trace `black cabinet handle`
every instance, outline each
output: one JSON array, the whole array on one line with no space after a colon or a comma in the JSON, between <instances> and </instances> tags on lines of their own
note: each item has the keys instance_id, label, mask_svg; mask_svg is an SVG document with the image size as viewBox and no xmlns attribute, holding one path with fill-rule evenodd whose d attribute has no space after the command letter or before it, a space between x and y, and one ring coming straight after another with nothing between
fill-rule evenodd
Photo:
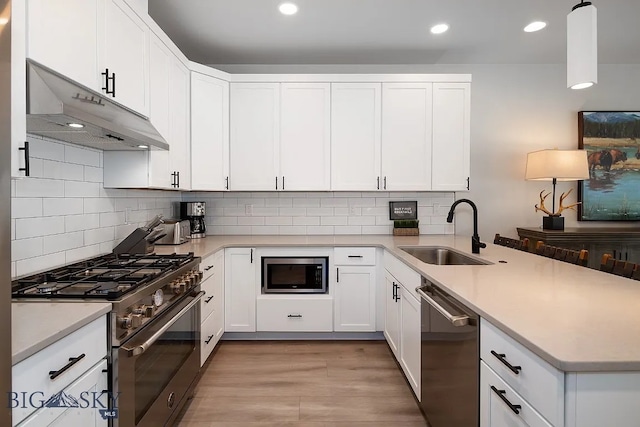
<instances>
[{"instance_id":1,"label":"black cabinet handle","mask_svg":"<svg viewBox=\"0 0 640 427\"><path fill-rule=\"evenodd\" d=\"M336 268L336 280L338 284L339 282L339 268Z\"/></svg>"},{"instance_id":2,"label":"black cabinet handle","mask_svg":"<svg viewBox=\"0 0 640 427\"><path fill-rule=\"evenodd\" d=\"M508 405L511 410L516 414L520 414L521 405L515 405L510 402L505 396L506 392L506 390L500 390L496 388L496 387L492 385L491 388L500 398L504 403Z\"/></svg>"},{"instance_id":3,"label":"black cabinet handle","mask_svg":"<svg viewBox=\"0 0 640 427\"><path fill-rule=\"evenodd\" d=\"M116 77L115 73L116 72L112 73L112 92L111 90L112 97L116 97Z\"/></svg>"},{"instance_id":4,"label":"black cabinet handle","mask_svg":"<svg viewBox=\"0 0 640 427\"><path fill-rule=\"evenodd\" d=\"M377 180L377 188L379 191L380 187L380 178L378 175Z\"/></svg>"},{"instance_id":5,"label":"black cabinet handle","mask_svg":"<svg viewBox=\"0 0 640 427\"><path fill-rule=\"evenodd\" d=\"M250 252L250 263L253 263L253 249L251 249Z\"/></svg>"},{"instance_id":6,"label":"black cabinet handle","mask_svg":"<svg viewBox=\"0 0 640 427\"><path fill-rule=\"evenodd\" d=\"M348 255L348 258L363 258L363 256L361 255Z\"/></svg>"},{"instance_id":7,"label":"black cabinet handle","mask_svg":"<svg viewBox=\"0 0 640 427\"><path fill-rule=\"evenodd\" d=\"M211 335L205 340L205 344L209 344L209 343L212 339L214 336L215 335Z\"/></svg>"},{"instance_id":8,"label":"black cabinet handle","mask_svg":"<svg viewBox=\"0 0 640 427\"><path fill-rule=\"evenodd\" d=\"M115 98L115 72L110 75L112 76L109 76L109 70L107 67L105 70L101 75L105 77L105 83L102 89L106 94L111 95ZM112 82L111 89L109 87L109 83Z\"/></svg>"},{"instance_id":9,"label":"black cabinet handle","mask_svg":"<svg viewBox=\"0 0 640 427\"><path fill-rule=\"evenodd\" d=\"M515 366L510 364L505 358L506 355L503 353L504 354L499 354L493 350L491 350L491 354L497 358L499 360L506 366L515 374L518 375L522 368L521 366Z\"/></svg>"},{"instance_id":10,"label":"black cabinet handle","mask_svg":"<svg viewBox=\"0 0 640 427\"><path fill-rule=\"evenodd\" d=\"M391 282L393 283L392 294L392 299L393 297L394 301L396 301L396 297L397 293L396 288L397 290L397 284L396 286L395 282Z\"/></svg>"},{"instance_id":11,"label":"black cabinet handle","mask_svg":"<svg viewBox=\"0 0 640 427\"><path fill-rule=\"evenodd\" d=\"M225 186L226 190L229 190L229 178L228 175L225 179L226 183Z\"/></svg>"},{"instance_id":12,"label":"black cabinet handle","mask_svg":"<svg viewBox=\"0 0 640 427\"><path fill-rule=\"evenodd\" d=\"M74 358L69 358L69 363L60 369L56 371L49 371L49 376L51 380L53 380L66 371L85 357L84 353Z\"/></svg>"},{"instance_id":13,"label":"black cabinet handle","mask_svg":"<svg viewBox=\"0 0 640 427\"><path fill-rule=\"evenodd\" d=\"M176 187L178 187L179 189L180 185L180 172L178 171L176 172L177 176L177 183Z\"/></svg>"},{"instance_id":14,"label":"black cabinet handle","mask_svg":"<svg viewBox=\"0 0 640 427\"><path fill-rule=\"evenodd\" d=\"M275 189L278 190L278 178L276 175L275 180Z\"/></svg>"},{"instance_id":15,"label":"black cabinet handle","mask_svg":"<svg viewBox=\"0 0 640 427\"><path fill-rule=\"evenodd\" d=\"M205 303L208 303L215 297L211 296L209 297L205 300Z\"/></svg>"},{"instance_id":16,"label":"black cabinet handle","mask_svg":"<svg viewBox=\"0 0 640 427\"><path fill-rule=\"evenodd\" d=\"M471 189L470 188L470 177L467 177L467 190Z\"/></svg>"},{"instance_id":17,"label":"black cabinet handle","mask_svg":"<svg viewBox=\"0 0 640 427\"><path fill-rule=\"evenodd\" d=\"M383 182L384 184L383 188L386 190L387 177L385 176Z\"/></svg>"},{"instance_id":18,"label":"black cabinet handle","mask_svg":"<svg viewBox=\"0 0 640 427\"><path fill-rule=\"evenodd\" d=\"M210 266L205 267L204 271L208 271L214 267L213 265L208 265Z\"/></svg>"},{"instance_id":19,"label":"black cabinet handle","mask_svg":"<svg viewBox=\"0 0 640 427\"><path fill-rule=\"evenodd\" d=\"M282 180L282 190L286 189L285 188L285 178L283 175Z\"/></svg>"},{"instance_id":20,"label":"black cabinet handle","mask_svg":"<svg viewBox=\"0 0 640 427\"><path fill-rule=\"evenodd\" d=\"M300 314L290 314L286 317L291 318L301 318L304 317Z\"/></svg>"},{"instance_id":21,"label":"black cabinet handle","mask_svg":"<svg viewBox=\"0 0 640 427\"><path fill-rule=\"evenodd\" d=\"M18 147L19 151L23 151L24 153L24 161L25 167L23 168L19 168L19 171L23 171L25 172L25 176L30 176L30 169L29 160L30 156L29 151L29 143L30 142L26 141L24 143L24 147Z\"/></svg>"}]
</instances>

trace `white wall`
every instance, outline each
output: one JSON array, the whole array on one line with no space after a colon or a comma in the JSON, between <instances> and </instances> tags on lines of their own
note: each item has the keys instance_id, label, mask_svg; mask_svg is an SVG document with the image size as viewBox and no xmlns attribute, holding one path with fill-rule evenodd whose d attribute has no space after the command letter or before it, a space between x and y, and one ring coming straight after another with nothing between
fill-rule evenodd
<instances>
[{"instance_id":1,"label":"white wall","mask_svg":"<svg viewBox=\"0 0 640 427\"><path fill-rule=\"evenodd\" d=\"M392 234L393 223L389 218L389 201L417 201L420 234L453 234L453 225L446 223L446 216L454 198L453 193L423 192L307 192L238 192L216 193L206 192L202 193L183 193L183 201L206 201L207 235L243 235L268 234L279 235L358 234Z\"/></svg>"},{"instance_id":2,"label":"white wall","mask_svg":"<svg viewBox=\"0 0 640 427\"><path fill-rule=\"evenodd\" d=\"M12 205L11 234L11 253L12 277L20 276L108 252L134 229L157 214L173 217L173 209L180 198L180 193L167 191L103 189L103 164L101 151L45 139L37 136L27 136L30 143L30 161L31 177L11 180Z\"/></svg>"},{"instance_id":3,"label":"white wall","mask_svg":"<svg viewBox=\"0 0 640 427\"><path fill-rule=\"evenodd\" d=\"M471 95L471 191L456 194L456 198L468 197L477 203L479 211L480 235L484 241L491 241L495 232L514 237L518 226L541 226L543 214L534 212L534 204L539 202L538 194L542 190L551 190L551 183L523 181L527 152L554 147L567 149L578 147L577 112L583 110L618 110L637 111L640 107L640 65L614 65L600 64L599 69L599 83L594 87L580 91L566 89L566 66L562 65L337 65L330 66L314 65L221 65L216 67L233 73L317 73L471 73L473 81ZM457 234L469 234L471 230L471 212L467 205L459 205L455 218ZM565 226L625 226L638 227L637 223L608 223L600 222L578 223L576 212L564 211ZM576 202L577 183L558 183L558 193L575 188L567 203Z\"/></svg>"}]
</instances>

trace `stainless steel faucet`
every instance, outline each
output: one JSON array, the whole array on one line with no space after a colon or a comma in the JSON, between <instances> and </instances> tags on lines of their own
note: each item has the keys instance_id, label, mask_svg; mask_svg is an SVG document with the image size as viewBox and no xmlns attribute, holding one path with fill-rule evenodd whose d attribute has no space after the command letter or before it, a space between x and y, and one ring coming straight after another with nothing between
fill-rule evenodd
<instances>
[{"instance_id":1,"label":"stainless steel faucet","mask_svg":"<svg viewBox=\"0 0 640 427\"><path fill-rule=\"evenodd\" d=\"M472 237L472 253L476 254L480 254L480 248L485 248L486 244L480 241L478 233L478 218L477 208L474 202L468 199L460 199L455 201L451 207L447 217L447 222L452 224L455 209L457 205L463 202L468 203L472 207L473 211L474 233Z\"/></svg>"}]
</instances>

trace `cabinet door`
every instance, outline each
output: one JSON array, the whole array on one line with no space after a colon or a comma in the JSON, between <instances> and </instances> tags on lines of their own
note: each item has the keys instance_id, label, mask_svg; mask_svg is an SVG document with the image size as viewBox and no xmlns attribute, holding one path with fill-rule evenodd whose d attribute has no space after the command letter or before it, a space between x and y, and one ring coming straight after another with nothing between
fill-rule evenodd
<instances>
[{"instance_id":1,"label":"cabinet door","mask_svg":"<svg viewBox=\"0 0 640 427\"><path fill-rule=\"evenodd\" d=\"M397 284L392 276L387 272L385 272L385 304L386 310L384 335L397 360L400 355L400 304L396 301Z\"/></svg>"},{"instance_id":2,"label":"cabinet door","mask_svg":"<svg viewBox=\"0 0 640 427\"><path fill-rule=\"evenodd\" d=\"M86 427L106 427L109 419L103 419L99 411L101 405L107 407L109 396L102 391L109 390L107 375L107 363L104 359L62 391L69 398L74 397L79 403L81 407L71 407L65 408L61 407L41 408L21 423L19 427L38 427L42 426L59 427L79 426ZM95 403L98 408L94 406L94 396L99 401ZM52 396L43 396L46 400Z\"/></svg>"},{"instance_id":3,"label":"cabinet door","mask_svg":"<svg viewBox=\"0 0 640 427\"><path fill-rule=\"evenodd\" d=\"M420 388L421 384L420 376L421 374L421 312L420 302L403 287L401 286L402 295L400 301L401 308L400 347L400 363L409 382L417 398L421 398Z\"/></svg>"},{"instance_id":4,"label":"cabinet door","mask_svg":"<svg viewBox=\"0 0 640 427\"><path fill-rule=\"evenodd\" d=\"M281 106L279 162L283 190L306 191L328 191L330 187L330 83L281 83Z\"/></svg>"},{"instance_id":5,"label":"cabinet door","mask_svg":"<svg viewBox=\"0 0 640 427\"><path fill-rule=\"evenodd\" d=\"M213 277L214 307L212 316L214 317L214 342L217 343L219 341L225 330L225 262L224 251L218 251L220 252L214 256L214 266L215 272Z\"/></svg>"},{"instance_id":6,"label":"cabinet door","mask_svg":"<svg viewBox=\"0 0 640 427\"><path fill-rule=\"evenodd\" d=\"M192 178L191 189L198 190L220 191L228 189L229 165L229 83L200 73L191 72L191 144Z\"/></svg>"},{"instance_id":7,"label":"cabinet door","mask_svg":"<svg viewBox=\"0 0 640 427\"><path fill-rule=\"evenodd\" d=\"M27 5L28 36L27 41L27 57L36 61L93 90L101 90L100 71L98 71L98 33L97 26L99 13L98 0L28 0Z\"/></svg>"},{"instance_id":8,"label":"cabinet door","mask_svg":"<svg viewBox=\"0 0 640 427\"><path fill-rule=\"evenodd\" d=\"M381 160L381 83L331 83L331 190L366 191L373 191L381 188L381 178L380 174Z\"/></svg>"},{"instance_id":9,"label":"cabinet door","mask_svg":"<svg viewBox=\"0 0 640 427\"><path fill-rule=\"evenodd\" d=\"M382 163L383 189L401 191L405 190L414 191L420 191L431 190L432 158L432 83L387 83L382 85Z\"/></svg>"},{"instance_id":10,"label":"cabinet door","mask_svg":"<svg viewBox=\"0 0 640 427\"><path fill-rule=\"evenodd\" d=\"M169 104L170 108L169 127L170 138L168 142L170 146L169 154L170 162L170 169L172 173L177 173L174 187L184 190L189 190L191 181L190 176L191 167L190 158L190 120L189 116L190 102L190 74L188 68L177 58L173 56L169 69Z\"/></svg>"},{"instance_id":11,"label":"cabinet door","mask_svg":"<svg viewBox=\"0 0 640 427\"><path fill-rule=\"evenodd\" d=\"M104 0L104 25L100 56L101 60L100 74L107 69L109 74L115 73L115 79L113 83L115 92L114 100L119 103L145 116L149 115L148 101L149 97L148 60L148 26L121 0Z\"/></svg>"},{"instance_id":12,"label":"cabinet door","mask_svg":"<svg viewBox=\"0 0 640 427\"><path fill-rule=\"evenodd\" d=\"M25 168L25 152L19 149L23 147L26 140L26 78L25 45L27 36L26 32L27 28L26 17L26 6L25 2L12 2L11 7L11 57L10 61L11 73L11 176L20 178L26 176L26 171L20 171L20 168Z\"/></svg>"},{"instance_id":13,"label":"cabinet door","mask_svg":"<svg viewBox=\"0 0 640 427\"><path fill-rule=\"evenodd\" d=\"M281 189L281 182L277 187L277 177L279 169L276 155L279 144L280 114L280 89L278 83L230 83L230 189L234 191L253 190L264 191Z\"/></svg>"},{"instance_id":14,"label":"cabinet door","mask_svg":"<svg viewBox=\"0 0 640 427\"><path fill-rule=\"evenodd\" d=\"M254 249L244 248L225 249L225 296L225 331L230 332L256 332L256 263L254 259Z\"/></svg>"},{"instance_id":15,"label":"cabinet door","mask_svg":"<svg viewBox=\"0 0 640 427\"><path fill-rule=\"evenodd\" d=\"M440 191L456 191L467 190L467 180L470 176L470 83L433 83L433 134L432 189Z\"/></svg>"},{"instance_id":16,"label":"cabinet door","mask_svg":"<svg viewBox=\"0 0 640 427\"><path fill-rule=\"evenodd\" d=\"M376 328L375 322L376 318L376 292L375 267L351 267L343 266L337 268L337 282L335 286L335 296L334 327L335 331L352 331L375 332Z\"/></svg>"}]
</instances>

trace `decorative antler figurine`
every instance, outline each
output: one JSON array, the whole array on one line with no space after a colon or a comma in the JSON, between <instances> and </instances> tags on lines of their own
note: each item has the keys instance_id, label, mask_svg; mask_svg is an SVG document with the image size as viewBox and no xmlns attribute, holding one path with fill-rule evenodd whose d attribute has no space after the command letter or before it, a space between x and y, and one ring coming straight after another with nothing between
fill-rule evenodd
<instances>
[{"instance_id":1,"label":"decorative antler figurine","mask_svg":"<svg viewBox=\"0 0 640 427\"><path fill-rule=\"evenodd\" d=\"M544 190L540 192L540 206L535 205L535 212L541 211L551 216L557 217L561 216L562 211L569 209L575 210L575 206L576 206L582 202L578 202L567 206L563 206L563 202L573 189L571 189L565 193L563 192L560 197L560 205L558 210L553 213L544 206L544 202L550 193L550 192L543 196Z\"/></svg>"}]
</instances>

